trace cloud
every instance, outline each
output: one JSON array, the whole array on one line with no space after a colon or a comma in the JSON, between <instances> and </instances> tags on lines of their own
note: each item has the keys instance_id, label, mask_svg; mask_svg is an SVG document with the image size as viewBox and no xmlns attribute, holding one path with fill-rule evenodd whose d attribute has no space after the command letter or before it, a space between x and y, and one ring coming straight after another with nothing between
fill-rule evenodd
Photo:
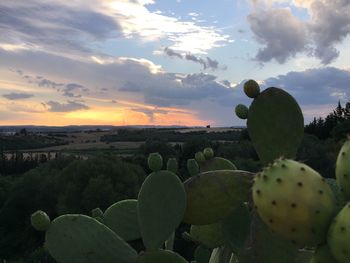
<instances>
[{"instance_id":1,"label":"cloud","mask_svg":"<svg viewBox=\"0 0 350 263\"><path fill-rule=\"evenodd\" d=\"M156 113L157 114L168 114L168 111L164 110L156 109L158 108L153 109L141 108L132 108L131 110L135 112L139 112L145 114L149 118L149 122L152 123L154 123Z\"/></svg>"},{"instance_id":2,"label":"cloud","mask_svg":"<svg viewBox=\"0 0 350 263\"><path fill-rule=\"evenodd\" d=\"M260 10L257 12L251 13L247 18L251 29L258 42L265 46L265 47L259 50L256 56L256 60L263 62L267 62L274 59L280 63L285 63L290 58L295 56L299 52L304 51L307 43L306 33L304 24L295 17L293 15L289 9L269 9L267 10Z\"/></svg>"},{"instance_id":3,"label":"cloud","mask_svg":"<svg viewBox=\"0 0 350 263\"><path fill-rule=\"evenodd\" d=\"M342 42L350 33L350 1L346 0L337 0L333 1L325 0L261 0L255 2L255 9L248 17L249 24L254 36L264 47L257 52L256 59L261 62L267 62L275 58L280 63L286 62L289 58L293 57L298 53L307 51L308 55L316 57L325 65L332 63L341 53L337 50L336 45ZM283 9L274 5L283 3L290 6L303 8L309 13L309 18L306 22L293 15L290 8Z\"/></svg>"},{"instance_id":4,"label":"cloud","mask_svg":"<svg viewBox=\"0 0 350 263\"><path fill-rule=\"evenodd\" d=\"M90 108L86 105L79 102L73 101L69 101L66 103L62 103L55 101L50 101L45 103L47 104L45 105L49 106L48 111L53 112L69 112L81 110L86 110Z\"/></svg>"},{"instance_id":5,"label":"cloud","mask_svg":"<svg viewBox=\"0 0 350 263\"><path fill-rule=\"evenodd\" d=\"M9 100L17 100L26 99L30 98L34 96L34 94L25 93L17 92L10 92L12 93L1 95L5 98Z\"/></svg>"},{"instance_id":6,"label":"cloud","mask_svg":"<svg viewBox=\"0 0 350 263\"><path fill-rule=\"evenodd\" d=\"M219 67L219 63L217 60L209 58L210 57L203 58L199 56L196 56L190 53L183 54L179 52L177 52L173 50L168 47L167 46L164 50L164 52L167 56L181 58L179 59L183 59L197 63L201 65L203 65L202 66L204 70L209 69L214 70L212 71L219 69L225 70L228 68L225 66Z\"/></svg>"}]
</instances>

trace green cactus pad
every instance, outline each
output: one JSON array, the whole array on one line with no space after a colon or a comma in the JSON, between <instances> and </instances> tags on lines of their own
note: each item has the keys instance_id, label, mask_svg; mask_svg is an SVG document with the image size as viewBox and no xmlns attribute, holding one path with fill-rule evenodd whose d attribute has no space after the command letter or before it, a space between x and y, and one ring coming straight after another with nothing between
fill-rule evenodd
<instances>
[{"instance_id":1,"label":"green cactus pad","mask_svg":"<svg viewBox=\"0 0 350 263\"><path fill-rule=\"evenodd\" d=\"M331 226L329 230L328 237L328 244L332 254L338 263L346 263L350 262L350 203L348 203L339 213L336 217Z\"/></svg>"},{"instance_id":2,"label":"green cactus pad","mask_svg":"<svg viewBox=\"0 0 350 263\"><path fill-rule=\"evenodd\" d=\"M296 155L299 146L303 138L304 126L303 116L299 106L293 97L281 89L277 88L268 88L261 93L252 103L249 109L249 114L247 124L250 137L261 161L266 164L281 156L293 159Z\"/></svg>"},{"instance_id":3,"label":"green cactus pad","mask_svg":"<svg viewBox=\"0 0 350 263\"><path fill-rule=\"evenodd\" d=\"M202 173L187 180L184 184L187 195L187 205L184 222L194 225L206 225L214 223L226 217L234 209L239 206L242 202L247 201L252 183L252 178L253 174L245 171L221 170L223 171L213 171Z\"/></svg>"},{"instance_id":4,"label":"green cactus pad","mask_svg":"<svg viewBox=\"0 0 350 263\"><path fill-rule=\"evenodd\" d=\"M341 149L337 158L336 167L336 176L337 182L339 186L348 200L350 199L350 140L349 140L344 143L344 144Z\"/></svg>"},{"instance_id":5,"label":"green cactus pad","mask_svg":"<svg viewBox=\"0 0 350 263\"><path fill-rule=\"evenodd\" d=\"M300 247L317 245L325 242L328 227L336 209L335 198L331 189L327 183L316 171L304 164L291 160L286 160L278 159L274 164L257 175L253 187L253 200L259 215L266 224L276 233Z\"/></svg>"},{"instance_id":6,"label":"green cactus pad","mask_svg":"<svg viewBox=\"0 0 350 263\"><path fill-rule=\"evenodd\" d=\"M169 158L167 162L167 170L170 170L168 171L175 173L173 174L177 174L178 170L178 163L176 159L177 158Z\"/></svg>"},{"instance_id":7,"label":"green cactus pad","mask_svg":"<svg viewBox=\"0 0 350 263\"><path fill-rule=\"evenodd\" d=\"M151 171L156 172L161 170L163 165L163 161L162 156L158 153L151 153L148 158L148 165Z\"/></svg>"},{"instance_id":8,"label":"green cactus pad","mask_svg":"<svg viewBox=\"0 0 350 263\"><path fill-rule=\"evenodd\" d=\"M254 80L248 80L244 85L244 91L247 96L251 98L256 98L258 96L260 92L260 88L258 83Z\"/></svg>"},{"instance_id":9,"label":"green cactus pad","mask_svg":"<svg viewBox=\"0 0 350 263\"><path fill-rule=\"evenodd\" d=\"M57 218L52 222L50 227L46 234L46 241L45 245L52 257L59 263L94 263L98 262L115 263L128 263L135 262L138 253L133 249L115 233L106 226L94 219L84 215L65 215Z\"/></svg>"},{"instance_id":10,"label":"green cactus pad","mask_svg":"<svg viewBox=\"0 0 350 263\"><path fill-rule=\"evenodd\" d=\"M214 152L212 148L207 147L207 148L204 149L203 152L204 155L207 160L213 158L214 156Z\"/></svg>"},{"instance_id":11,"label":"green cactus pad","mask_svg":"<svg viewBox=\"0 0 350 263\"><path fill-rule=\"evenodd\" d=\"M311 259L310 263L337 263L330 251L328 246L326 245L322 245L317 248L312 258Z\"/></svg>"},{"instance_id":12,"label":"green cactus pad","mask_svg":"<svg viewBox=\"0 0 350 263\"><path fill-rule=\"evenodd\" d=\"M168 238L175 229L181 222L186 208L186 194L182 183L178 177L175 174L168 171L159 171L151 174L147 177L142 186L138 198L138 214L141 233L145 247L149 250L154 250L159 248Z\"/></svg>"},{"instance_id":13,"label":"green cactus pad","mask_svg":"<svg viewBox=\"0 0 350 263\"><path fill-rule=\"evenodd\" d=\"M156 251L148 252L138 255L140 256L137 259L136 263L188 263L185 259L178 254L174 252L167 250L160 250Z\"/></svg>"},{"instance_id":14,"label":"green cactus pad","mask_svg":"<svg viewBox=\"0 0 350 263\"><path fill-rule=\"evenodd\" d=\"M31 215L31 223L34 228L39 231L45 231L49 229L51 222L49 217L45 212L41 211L37 211Z\"/></svg>"},{"instance_id":15,"label":"green cactus pad","mask_svg":"<svg viewBox=\"0 0 350 263\"><path fill-rule=\"evenodd\" d=\"M211 251L208 249L201 246L198 246L195 251L194 254L194 258L196 262L197 263L209 263L210 258L211 254Z\"/></svg>"},{"instance_id":16,"label":"green cactus pad","mask_svg":"<svg viewBox=\"0 0 350 263\"><path fill-rule=\"evenodd\" d=\"M198 163L202 163L206 161L205 157L203 153L204 152L200 152L200 151L195 154L195 159Z\"/></svg>"},{"instance_id":17,"label":"green cactus pad","mask_svg":"<svg viewBox=\"0 0 350 263\"><path fill-rule=\"evenodd\" d=\"M199 166L196 160L194 159L188 159L187 162L187 168L190 175L190 176L194 176L198 174L199 172Z\"/></svg>"},{"instance_id":18,"label":"green cactus pad","mask_svg":"<svg viewBox=\"0 0 350 263\"><path fill-rule=\"evenodd\" d=\"M248 114L249 110L248 109L245 105L241 104L240 104L235 107L235 114L236 114L238 118L242 119L246 119L248 118Z\"/></svg>"},{"instance_id":19,"label":"green cactus pad","mask_svg":"<svg viewBox=\"0 0 350 263\"><path fill-rule=\"evenodd\" d=\"M127 241L135 240L141 238L140 230L138 221L137 206L138 200L124 200L114 204L107 209L104 214L104 223L112 230L122 238Z\"/></svg>"},{"instance_id":20,"label":"green cactus pad","mask_svg":"<svg viewBox=\"0 0 350 263\"><path fill-rule=\"evenodd\" d=\"M200 163L200 171L201 173L209 171L224 170L237 170L237 167L230 161L226 159L219 157L214 157L214 158L204 161L206 162Z\"/></svg>"},{"instance_id":21,"label":"green cactus pad","mask_svg":"<svg viewBox=\"0 0 350 263\"><path fill-rule=\"evenodd\" d=\"M190 229L190 233L191 239L198 243L199 243L207 248L213 249L222 245L225 243L225 240L223 232L221 220L219 222L208 225L192 225Z\"/></svg>"}]
</instances>

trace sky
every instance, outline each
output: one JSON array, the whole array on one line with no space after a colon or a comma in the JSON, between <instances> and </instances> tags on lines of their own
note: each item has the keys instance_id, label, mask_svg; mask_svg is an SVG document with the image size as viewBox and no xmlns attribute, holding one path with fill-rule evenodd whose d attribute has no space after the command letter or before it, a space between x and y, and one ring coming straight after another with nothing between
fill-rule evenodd
<instances>
[{"instance_id":1,"label":"sky","mask_svg":"<svg viewBox=\"0 0 350 263\"><path fill-rule=\"evenodd\" d=\"M246 80L255 79L263 89L272 86L283 88L295 97L303 111L306 124L316 117L325 117L339 102L344 103L350 100L350 0L136 0L0 0L0 125L141 125L234 126L246 124L234 115L234 107L241 103L249 106L251 102L244 94L242 87Z\"/></svg>"}]
</instances>

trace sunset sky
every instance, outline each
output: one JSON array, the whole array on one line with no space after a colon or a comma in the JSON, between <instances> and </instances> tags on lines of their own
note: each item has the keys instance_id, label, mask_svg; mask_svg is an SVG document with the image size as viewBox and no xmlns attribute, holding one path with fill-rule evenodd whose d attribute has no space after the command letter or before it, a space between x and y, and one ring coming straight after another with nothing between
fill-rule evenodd
<instances>
[{"instance_id":1,"label":"sunset sky","mask_svg":"<svg viewBox=\"0 0 350 263\"><path fill-rule=\"evenodd\" d=\"M344 0L185 0L0 0L0 125L68 125L97 124L112 125L191 125L233 126L245 124L234 116L234 106L240 103L250 105L250 100L243 94L242 85L247 79L256 79L263 89L270 86L282 87L292 94L302 107L307 124L313 117L324 116L334 108L339 100L343 103L350 99L350 0Z\"/></svg>"}]
</instances>

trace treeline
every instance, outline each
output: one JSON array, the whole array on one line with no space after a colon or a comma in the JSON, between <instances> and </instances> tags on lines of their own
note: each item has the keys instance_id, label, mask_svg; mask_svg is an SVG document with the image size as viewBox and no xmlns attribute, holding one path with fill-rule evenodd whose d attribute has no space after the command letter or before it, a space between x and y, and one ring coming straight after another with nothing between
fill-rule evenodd
<instances>
[{"instance_id":1,"label":"treeline","mask_svg":"<svg viewBox=\"0 0 350 263\"><path fill-rule=\"evenodd\" d=\"M241 134L241 130L231 130L223 132L212 132L200 131L182 132L171 129L166 129L149 128L145 129L120 129L117 134L105 135L101 137L101 141L106 142L128 141L132 141L143 142L147 140L165 140L169 142L187 142L195 139L199 137L207 140L220 141L220 140L227 141L238 140Z\"/></svg>"},{"instance_id":2,"label":"treeline","mask_svg":"<svg viewBox=\"0 0 350 263\"><path fill-rule=\"evenodd\" d=\"M305 130L306 133L316 135L319 139L324 140L329 138L333 138L339 140L345 138L350 131L350 102L345 103L347 104L343 108L340 102L339 102L337 107L333 111L333 112L329 114L324 118L315 118L310 124L306 125Z\"/></svg>"}]
</instances>

